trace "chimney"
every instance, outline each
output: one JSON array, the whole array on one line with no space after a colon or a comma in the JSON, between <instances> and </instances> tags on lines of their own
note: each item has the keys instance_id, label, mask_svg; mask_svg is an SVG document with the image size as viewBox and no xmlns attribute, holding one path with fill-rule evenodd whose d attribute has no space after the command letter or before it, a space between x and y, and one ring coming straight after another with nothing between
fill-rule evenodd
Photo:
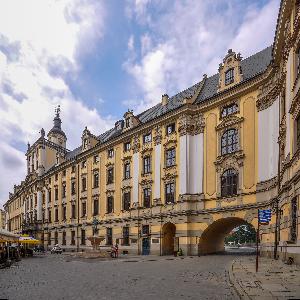
<instances>
[{"instance_id":1,"label":"chimney","mask_svg":"<svg viewBox=\"0 0 300 300\"><path fill-rule=\"evenodd\" d=\"M166 94L162 95L162 104L163 106L167 105L169 98L170 97Z\"/></svg>"}]
</instances>

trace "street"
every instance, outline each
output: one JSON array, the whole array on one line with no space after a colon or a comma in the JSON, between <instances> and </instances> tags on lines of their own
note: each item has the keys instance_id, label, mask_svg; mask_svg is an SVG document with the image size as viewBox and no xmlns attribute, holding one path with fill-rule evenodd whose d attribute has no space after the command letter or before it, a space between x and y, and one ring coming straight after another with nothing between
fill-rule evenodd
<instances>
[{"instance_id":1,"label":"street","mask_svg":"<svg viewBox=\"0 0 300 300\"><path fill-rule=\"evenodd\" d=\"M9 269L0 270L0 299L37 299L41 298L49 299L145 299L238 299L229 281L227 270L236 255L214 255L210 256L177 258L169 257L145 256L121 258L115 261L104 261L88 259L77 259L64 255L54 255L46 254L23 260Z\"/></svg>"}]
</instances>

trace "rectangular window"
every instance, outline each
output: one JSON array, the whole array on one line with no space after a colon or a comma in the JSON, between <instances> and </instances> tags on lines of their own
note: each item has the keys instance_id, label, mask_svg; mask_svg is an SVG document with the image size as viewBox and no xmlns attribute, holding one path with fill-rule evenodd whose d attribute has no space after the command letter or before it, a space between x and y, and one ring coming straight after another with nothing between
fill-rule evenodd
<instances>
[{"instance_id":1,"label":"rectangular window","mask_svg":"<svg viewBox=\"0 0 300 300\"><path fill-rule=\"evenodd\" d=\"M63 206L62 210L63 216L63 221L65 221L67 217L66 216L66 206Z\"/></svg>"},{"instance_id":2,"label":"rectangular window","mask_svg":"<svg viewBox=\"0 0 300 300\"><path fill-rule=\"evenodd\" d=\"M62 187L62 198L65 198L66 196L66 187L65 183Z\"/></svg>"},{"instance_id":3,"label":"rectangular window","mask_svg":"<svg viewBox=\"0 0 300 300\"><path fill-rule=\"evenodd\" d=\"M296 52L296 79L300 74L300 47L299 47Z\"/></svg>"},{"instance_id":4,"label":"rectangular window","mask_svg":"<svg viewBox=\"0 0 300 300\"><path fill-rule=\"evenodd\" d=\"M146 208L150 208L151 204L151 193L150 188L145 188L143 191L143 206Z\"/></svg>"},{"instance_id":5,"label":"rectangular window","mask_svg":"<svg viewBox=\"0 0 300 300\"><path fill-rule=\"evenodd\" d=\"M86 191L86 186L87 188L86 183L86 177L83 177L82 180L82 191Z\"/></svg>"},{"instance_id":6,"label":"rectangular window","mask_svg":"<svg viewBox=\"0 0 300 300\"><path fill-rule=\"evenodd\" d=\"M130 142L126 142L125 144L124 142L124 152L126 152L130 151L131 147L131 143Z\"/></svg>"},{"instance_id":7,"label":"rectangular window","mask_svg":"<svg viewBox=\"0 0 300 300\"><path fill-rule=\"evenodd\" d=\"M112 245L112 228L107 228L106 231L106 245Z\"/></svg>"},{"instance_id":8,"label":"rectangular window","mask_svg":"<svg viewBox=\"0 0 300 300\"><path fill-rule=\"evenodd\" d=\"M64 230L62 233L62 245L66 245L66 233Z\"/></svg>"},{"instance_id":9,"label":"rectangular window","mask_svg":"<svg viewBox=\"0 0 300 300\"><path fill-rule=\"evenodd\" d=\"M296 125L297 129L296 127L297 136L296 141L297 145L297 149L300 149L300 116L298 116L298 118L296 120Z\"/></svg>"},{"instance_id":10,"label":"rectangular window","mask_svg":"<svg viewBox=\"0 0 300 300\"><path fill-rule=\"evenodd\" d=\"M77 182L73 181L71 183L71 194L74 195L76 194L76 183Z\"/></svg>"},{"instance_id":11,"label":"rectangular window","mask_svg":"<svg viewBox=\"0 0 300 300\"><path fill-rule=\"evenodd\" d=\"M122 245L127 245L128 247L129 243L129 227L123 227L123 234Z\"/></svg>"},{"instance_id":12,"label":"rectangular window","mask_svg":"<svg viewBox=\"0 0 300 300\"><path fill-rule=\"evenodd\" d=\"M51 245L51 232L48 232L48 245Z\"/></svg>"},{"instance_id":13,"label":"rectangular window","mask_svg":"<svg viewBox=\"0 0 300 300\"><path fill-rule=\"evenodd\" d=\"M232 68L228 70L225 73L225 85L228 85L234 82L234 69Z\"/></svg>"},{"instance_id":14,"label":"rectangular window","mask_svg":"<svg viewBox=\"0 0 300 300\"><path fill-rule=\"evenodd\" d=\"M175 148L171 148L166 151L166 166L169 167L174 166L176 163L176 152Z\"/></svg>"},{"instance_id":15,"label":"rectangular window","mask_svg":"<svg viewBox=\"0 0 300 300\"><path fill-rule=\"evenodd\" d=\"M147 237L150 233L150 230L149 225L143 225L142 228L142 235L147 235Z\"/></svg>"},{"instance_id":16,"label":"rectangular window","mask_svg":"<svg viewBox=\"0 0 300 300\"><path fill-rule=\"evenodd\" d=\"M98 188L99 186L99 173L97 172L95 173L94 174L94 188Z\"/></svg>"},{"instance_id":17,"label":"rectangular window","mask_svg":"<svg viewBox=\"0 0 300 300\"><path fill-rule=\"evenodd\" d=\"M108 152L108 158L113 158L114 154L114 149L109 149Z\"/></svg>"},{"instance_id":18,"label":"rectangular window","mask_svg":"<svg viewBox=\"0 0 300 300\"><path fill-rule=\"evenodd\" d=\"M144 156L143 163L143 168L144 174L149 174L151 171L151 161L150 156L146 156L145 158Z\"/></svg>"},{"instance_id":19,"label":"rectangular window","mask_svg":"<svg viewBox=\"0 0 300 300\"><path fill-rule=\"evenodd\" d=\"M130 179L130 163L125 163L124 166L124 179Z\"/></svg>"},{"instance_id":20,"label":"rectangular window","mask_svg":"<svg viewBox=\"0 0 300 300\"><path fill-rule=\"evenodd\" d=\"M130 127L130 118L126 118L125 121L125 127L128 128Z\"/></svg>"},{"instance_id":21,"label":"rectangular window","mask_svg":"<svg viewBox=\"0 0 300 300\"><path fill-rule=\"evenodd\" d=\"M165 185L165 193L166 203L174 203L175 201L175 184L173 183L169 183Z\"/></svg>"},{"instance_id":22,"label":"rectangular window","mask_svg":"<svg viewBox=\"0 0 300 300\"><path fill-rule=\"evenodd\" d=\"M55 222L58 222L58 208L55 208Z\"/></svg>"},{"instance_id":23,"label":"rectangular window","mask_svg":"<svg viewBox=\"0 0 300 300\"><path fill-rule=\"evenodd\" d=\"M175 133L175 123L173 123L168 125L167 124L166 130L166 134L169 135L171 135L174 131Z\"/></svg>"},{"instance_id":24,"label":"rectangular window","mask_svg":"<svg viewBox=\"0 0 300 300\"><path fill-rule=\"evenodd\" d=\"M63 175L65 178L66 174L66 170L63 171Z\"/></svg>"},{"instance_id":25,"label":"rectangular window","mask_svg":"<svg viewBox=\"0 0 300 300\"><path fill-rule=\"evenodd\" d=\"M297 202L297 198L293 198L291 202L291 224L290 231L291 241L293 242L297 242L297 209L298 211Z\"/></svg>"},{"instance_id":26,"label":"rectangular window","mask_svg":"<svg viewBox=\"0 0 300 300\"><path fill-rule=\"evenodd\" d=\"M58 179L58 174L55 174L55 181L59 180Z\"/></svg>"},{"instance_id":27,"label":"rectangular window","mask_svg":"<svg viewBox=\"0 0 300 300\"><path fill-rule=\"evenodd\" d=\"M75 245L75 231L71 231L71 245Z\"/></svg>"},{"instance_id":28,"label":"rectangular window","mask_svg":"<svg viewBox=\"0 0 300 300\"><path fill-rule=\"evenodd\" d=\"M86 202L83 202L82 205L82 217L85 217L86 215Z\"/></svg>"},{"instance_id":29,"label":"rectangular window","mask_svg":"<svg viewBox=\"0 0 300 300\"><path fill-rule=\"evenodd\" d=\"M76 166L74 164L72 167L72 173L75 173L76 171Z\"/></svg>"},{"instance_id":30,"label":"rectangular window","mask_svg":"<svg viewBox=\"0 0 300 300\"><path fill-rule=\"evenodd\" d=\"M143 138L143 142L144 144L151 143L152 139L152 137L151 133L144 135Z\"/></svg>"},{"instance_id":31,"label":"rectangular window","mask_svg":"<svg viewBox=\"0 0 300 300\"><path fill-rule=\"evenodd\" d=\"M85 245L86 243L85 232L86 231L82 229L81 232L81 245Z\"/></svg>"},{"instance_id":32,"label":"rectangular window","mask_svg":"<svg viewBox=\"0 0 300 300\"><path fill-rule=\"evenodd\" d=\"M55 231L54 242L55 245L58 244L58 233L59 232Z\"/></svg>"},{"instance_id":33,"label":"rectangular window","mask_svg":"<svg viewBox=\"0 0 300 300\"><path fill-rule=\"evenodd\" d=\"M81 168L86 168L86 161L82 161L81 166Z\"/></svg>"},{"instance_id":34,"label":"rectangular window","mask_svg":"<svg viewBox=\"0 0 300 300\"><path fill-rule=\"evenodd\" d=\"M58 201L58 188L55 188L55 201Z\"/></svg>"},{"instance_id":35,"label":"rectangular window","mask_svg":"<svg viewBox=\"0 0 300 300\"><path fill-rule=\"evenodd\" d=\"M97 164L99 161L99 155L95 155L94 158L94 164Z\"/></svg>"},{"instance_id":36,"label":"rectangular window","mask_svg":"<svg viewBox=\"0 0 300 300\"><path fill-rule=\"evenodd\" d=\"M107 184L112 184L114 181L114 170L113 168L109 168L107 171Z\"/></svg>"},{"instance_id":37,"label":"rectangular window","mask_svg":"<svg viewBox=\"0 0 300 300\"><path fill-rule=\"evenodd\" d=\"M52 222L51 217L51 209L48 209L48 222L51 223Z\"/></svg>"},{"instance_id":38,"label":"rectangular window","mask_svg":"<svg viewBox=\"0 0 300 300\"><path fill-rule=\"evenodd\" d=\"M124 211L128 211L130 210L131 202L130 196L130 192L125 192L123 195L123 209Z\"/></svg>"},{"instance_id":39,"label":"rectangular window","mask_svg":"<svg viewBox=\"0 0 300 300\"><path fill-rule=\"evenodd\" d=\"M98 215L99 211L99 201L100 200L96 199L94 201L94 210L93 214L94 216Z\"/></svg>"},{"instance_id":40,"label":"rectangular window","mask_svg":"<svg viewBox=\"0 0 300 300\"><path fill-rule=\"evenodd\" d=\"M71 218L74 219L76 218L76 205L74 204L72 204L71 209Z\"/></svg>"},{"instance_id":41,"label":"rectangular window","mask_svg":"<svg viewBox=\"0 0 300 300\"><path fill-rule=\"evenodd\" d=\"M108 196L110 197L107 197L107 213L112 213L113 211L113 202L114 198L112 196Z\"/></svg>"}]
</instances>

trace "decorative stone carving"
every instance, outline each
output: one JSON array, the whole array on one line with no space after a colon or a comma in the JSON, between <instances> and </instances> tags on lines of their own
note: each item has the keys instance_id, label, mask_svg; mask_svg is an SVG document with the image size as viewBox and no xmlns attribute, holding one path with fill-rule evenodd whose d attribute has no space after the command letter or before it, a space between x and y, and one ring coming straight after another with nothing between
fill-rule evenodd
<instances>
[{"instance_id":1,"label":"decorative stone carving","mask_svg":"<svg viewBox=\"0 0 300 300\"><path fill-rule=\"evenodd\" d=\"M205 132L204 131L205 124L204 120L203 115L199 113L193 115L191 114L184 114L179 117L178 124L178 131L180 136L187 135L187 134L191 135L194 135Z\"/></svg>"},{"instance_id":2,"label":"decorative stone carving","mask_svg":"<svg viewBox=\"0 0 300 300\"><path fill-rule=\"evenodd\" d=\"M162 137L162 132L161 125L160 127L159 125L155 127L154 132L154 136L153 141L154 139L154 145L162 144L161 143Z\"/></svg>"},{"instance_id":3,"label":"decorative stone carving","mask_svg":"<svg viewBox=\"0 0 300 300\"><path fill-rule=\"evenodd\" d=\"M256 102L257 110L260 111L266 109L272 105L281 91L281 87L283 82L283 78L277 70L275 74L272 76L270 78L266 83L259 87L258 98Z\"/></svg>"},{"instance_id":4,"label":"decorative stone carving","mask_svg":"<svg viewBox=\"0 0 300 300\"><path fill-rule=\"evenodd\" d=\"M139 135L135 135L133 138L133 142L132 149L133 153L135 153L139 152L140 148L140 140Z\"/></svg>"},{"instance_id":5,"label":"decorative stone carving","mask_svg":"<svg viewBox=\"0 0 300 300\"><path fill-rule=\"evenodd\" d=\"M289 112L292 116L295 121L300 114L300 89L299 89L296 95L293 99L291 104Z\"/></svg>"},{"instance_id":6,"label":"decorative stone carving","mask_svg":"<svg viewBox=\"0 0 300 300\"><path fill-rule=\"evenodd\" d=\"M222 121L216 128L217 131L229 128L230 127L235 127L234 125L240 124L240 123L244 121L244 119L243 117L239 117L234 115L230 115L226 117L222 119Z\"/></svg>"}]
</instances>

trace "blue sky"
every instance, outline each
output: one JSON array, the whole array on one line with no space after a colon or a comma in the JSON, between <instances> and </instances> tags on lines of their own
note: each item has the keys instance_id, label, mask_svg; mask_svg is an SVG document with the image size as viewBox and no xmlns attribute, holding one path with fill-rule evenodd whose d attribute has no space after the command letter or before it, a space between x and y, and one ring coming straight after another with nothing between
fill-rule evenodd
<instances>
[{"instance_id":1,"label":"blue sky","mask_svg":"<svg viewBox=\"0 0 300 300\"><path fill-rule=\"evenodd\" d=\"M200 81L204 73L211 75L217 72L218 66L229 47L246 57L270 45L273 41L279 5L279 0L200 0L111 0L107 1L93 0L1 0L0 5L0 168L5 175L0 181L0 206L6 201L8 193L12 188L14 183L19 183L25 176L25 153L27 141L34 143L42 126L47 131L51 128L55 105L60 104L62 109L63 127L68 137L68 148L72 149L79 145L82 132L86 125L96 135L110 128L116 120L120 119L128 108L138 113L158 103L164 93L172 95Z\"/></svg>"}]
</instances>

